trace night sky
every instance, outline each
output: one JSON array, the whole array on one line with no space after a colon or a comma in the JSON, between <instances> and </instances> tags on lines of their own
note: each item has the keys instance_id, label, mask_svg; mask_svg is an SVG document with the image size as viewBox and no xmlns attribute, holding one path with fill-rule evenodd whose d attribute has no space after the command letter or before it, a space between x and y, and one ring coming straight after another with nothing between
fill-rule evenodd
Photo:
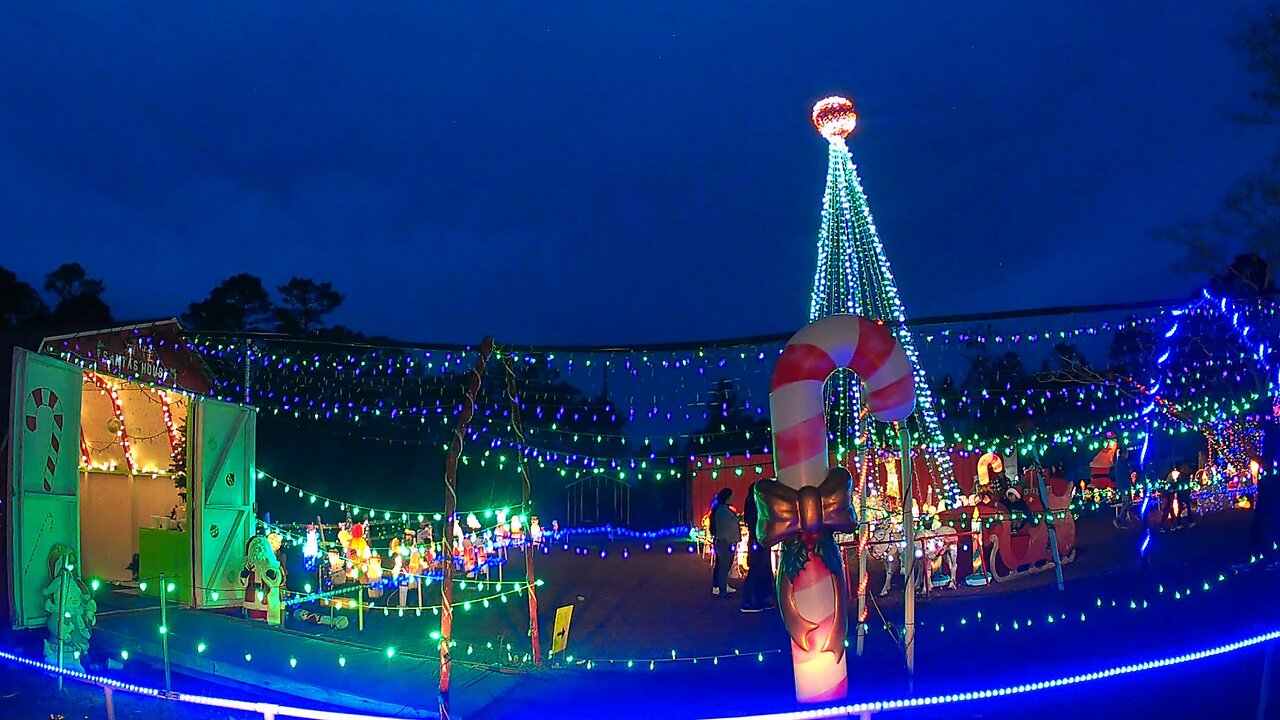
<instances>
[{"instance_id":1,"label":"night sky","mask_svg":"<svg viewBox=\"0 0 1280 720\"><path fill-rule=\"evenodd\" d=\"M825 144L807 122L812 101L834 92L854 98L861 118L851 146L910 315L924 315L1181 296L1203 280L1170 273L1174 250L1150 237L1153 227L1209 215L1230 183L1265 164L1276 146L1275 129L1242 126L1227 115L1248 107L1249 78L1227 40L1239 21L1235 3L958 3L520 2L41 3L3 0L0 17L0 262L36 286L55 265L76 260L107 283L106 299L121 320L178 314L227 275L248 270L275 286L295 274L333 281L348 299L332 321L364 331L423 341L472 342L488 334L521 343L646 342L792 331L806 318L826 164Z\"/></svg>"}]
</instances>

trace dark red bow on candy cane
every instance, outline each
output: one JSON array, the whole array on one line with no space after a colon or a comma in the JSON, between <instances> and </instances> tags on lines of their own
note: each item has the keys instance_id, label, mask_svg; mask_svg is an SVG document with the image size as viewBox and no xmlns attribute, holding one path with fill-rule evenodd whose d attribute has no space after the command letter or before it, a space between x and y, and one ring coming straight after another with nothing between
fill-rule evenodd
<instances>
[{"instance_id":1,"label":"dark red bow on candy cane","mask_svg":"<svg viewBox=\"0 0 1280 720\"><path fill-rule=\"evenodd\" d=\"M851 507L852 477L846 468L837 467L830 470L825 480L817 487L809 486L795 489L776 481L762 481L756 484L759 515L757 534L764 546L771 547L791 536L800 536L810 546L821 532L854 532L858 526Z\"/></svg>"}]
</instances>

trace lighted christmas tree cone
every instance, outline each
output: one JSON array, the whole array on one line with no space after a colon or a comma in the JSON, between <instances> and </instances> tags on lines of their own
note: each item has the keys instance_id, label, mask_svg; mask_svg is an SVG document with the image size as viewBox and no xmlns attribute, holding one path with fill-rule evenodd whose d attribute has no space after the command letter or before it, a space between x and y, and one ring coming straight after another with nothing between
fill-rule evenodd
<instances>
[{"instance_id":1,"label":"lighted christmas tree cone","mask_svg":"<svg viewBox=\"0 0 1280 720\"><path fill-rule=\"evenodd\" d=\"M881 324L853 315L833 315L809 324L790 339L772 374L770 398L777 480L758 483L756 500L760 511L758 534L767 547L783 544L778 579L779 607L791 641L797 700L810 704L845 698L848 690L845 647L847 601L840 556L833 533L857 530L851 499L852 477L843 467L829 468L824 383L840 367L853 371L865 384L864 398L873 417L884 422L900 421L912 413L916 399L911 366L900 344Z\"/></svg>"},{"instance_id":2,"label":"lighted christmas tree cone","mask_svg":"<svg viewBox=\"0 0 1280 720\"><path fill-rule=\"evenodd\" d=\"M851 100L836 95L821 99L812 107L811 120L815 129L828 142L828 167L817 246L817 260L808 319L812 321L829 315L853 314L884 322L901 344L913 367L918 409L902 427L917 443L917 454L925 458L930 482L937 485L950 506L959 498L959 488L926 376L920 367L912 333L907 329L905 312L888 257L876 226L847 142L857 126L858 116ZM846 453L854 448L843 447L849 437L866 437L873 428L855 409L863 404L856 384L841 376L827 389L833 400L831 433L840 439L839 452ZM870 439L878 448L897 447L901 439L890 432L875 432Z\"/></svg>"}]
</instances>

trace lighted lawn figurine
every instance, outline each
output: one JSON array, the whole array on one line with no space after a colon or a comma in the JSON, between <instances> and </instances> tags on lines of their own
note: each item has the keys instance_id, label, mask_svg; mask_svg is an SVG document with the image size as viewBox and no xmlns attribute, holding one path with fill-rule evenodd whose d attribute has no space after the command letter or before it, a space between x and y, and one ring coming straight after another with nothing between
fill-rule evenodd
<instances>
[{"instance_id":1,"label":"lighted lawn figurine","mask_svg":"<svg viewBox=\"0 0 1280 720\"><path fill-rule=\"evenodd\" d=\"M310 524L307 528L305 542L303 546L304 568L309 571L315 570L320 561L319 534L318 527L314 524Z\"/></svg>"},{"instance_id":2,"label":"lighted lawn figurine","mask_svg":"<svg viewBox=\"0 0 1280 720\"><path fill-rule=\"evenodd\" d=\"M367 594L371 598L381 598L383 594L383 570L382 559L380 555L375 553L370 555L366 562L366 579L368 586Z\"/></svg>"},{"instance_id":3,"label":"lighted lawn figurine","mask_svg":"<svg viewBox=\"0 0 1280 720\"><path fill-rule=\"evenodd\" d=\"M71 548L62 544L55 544L51 550L49 560L51 582L41 591L45 599L44 610L50 614L46 624L51 638L44 640L44 656L47 663L67 668L82 670L81 658L88 649L92 629L96 622L96 603L78 575L77 557Z\"/></svg>"},{"instance_id":4,"label":"lighted lawn figurine","mask_svg":"<svg viewBox=\"0 0 1280 720\"><path fill-rule=\"evenodd\" d=\"M347 579L345 560L336 548L328 550L328 587L333 588L346 583Z\"/></svg>"},{"instance_id":5,"label":"lighted lawn figurine","mask_svg":"<svg viewBox=\"0 0 1280 720\"><path fill-rule=\"evenodd\" d=\"M283 580L283 571L268 538L257 534L249 542L247 546L244 567L240 574L240 583L244 588L243 606L249 619L264 621L271 625L281 625L281 592Z\"/></svg>"}]
</instances>

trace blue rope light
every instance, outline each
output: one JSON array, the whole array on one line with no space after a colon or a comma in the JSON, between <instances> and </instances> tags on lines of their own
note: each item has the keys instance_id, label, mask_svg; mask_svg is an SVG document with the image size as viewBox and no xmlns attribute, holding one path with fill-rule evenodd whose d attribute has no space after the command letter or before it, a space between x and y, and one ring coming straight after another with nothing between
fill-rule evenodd
<instances>
[{"instance_id":1,"label":"blue rope light","mask_svg":"<svg viewBox=\"0 0 1280 720\"><path fill-rule=\"evenodd\" d=\"M565 528L555 532L546 532L545 536L554 541L562 541L569 536L580 535L609 535L617 537L636 539L665 539L690 538L694 529L687 525L652 531L640 531L608 525L592 527L579 527Z\"/></svg>"},{"instance_id":2,"label":"blue rope light","mask_svg":"<svg viewBox=\"0 0 1280 720\"><path fill-rule=\"evenodd\" d=\"M720 720L809 720L817 718L837 718L868 712L905 709L1008 696L1079 684L1192 662L1233 652L1280 639L1280 630L1273 630L1231 643L1177 656L1130 664L1090 673L1085 673L1044 681L992 689L872 702L771 714L761 714L715 719Z\"/></svg>"},{"instance_id":3,"label":"blue rope light","mask_svg":"<svg viewBox=\"0 0 1280 720\"><path fill-rule=\"evenodd\" d=\"M1050 680L991 689L919 697L877 701L789 712L720 718L715 720L802 720L843 717L862 713L923 707L1015 695L1074 685L1183 664L1230 653L1280 639L1280 628L1200 651L1159 659L1125 665L1095 672L1078 674ZM115 679L64 668L0 650L0 659L103 686L152 697L226 708L260 711L255 703L179 693L168 694L161 690L123 682ZM325 711L305 710L280 706L270 706L277 715L336 720L357 719L384 720L373 716Z\"/></svg>"}]
</instances>

